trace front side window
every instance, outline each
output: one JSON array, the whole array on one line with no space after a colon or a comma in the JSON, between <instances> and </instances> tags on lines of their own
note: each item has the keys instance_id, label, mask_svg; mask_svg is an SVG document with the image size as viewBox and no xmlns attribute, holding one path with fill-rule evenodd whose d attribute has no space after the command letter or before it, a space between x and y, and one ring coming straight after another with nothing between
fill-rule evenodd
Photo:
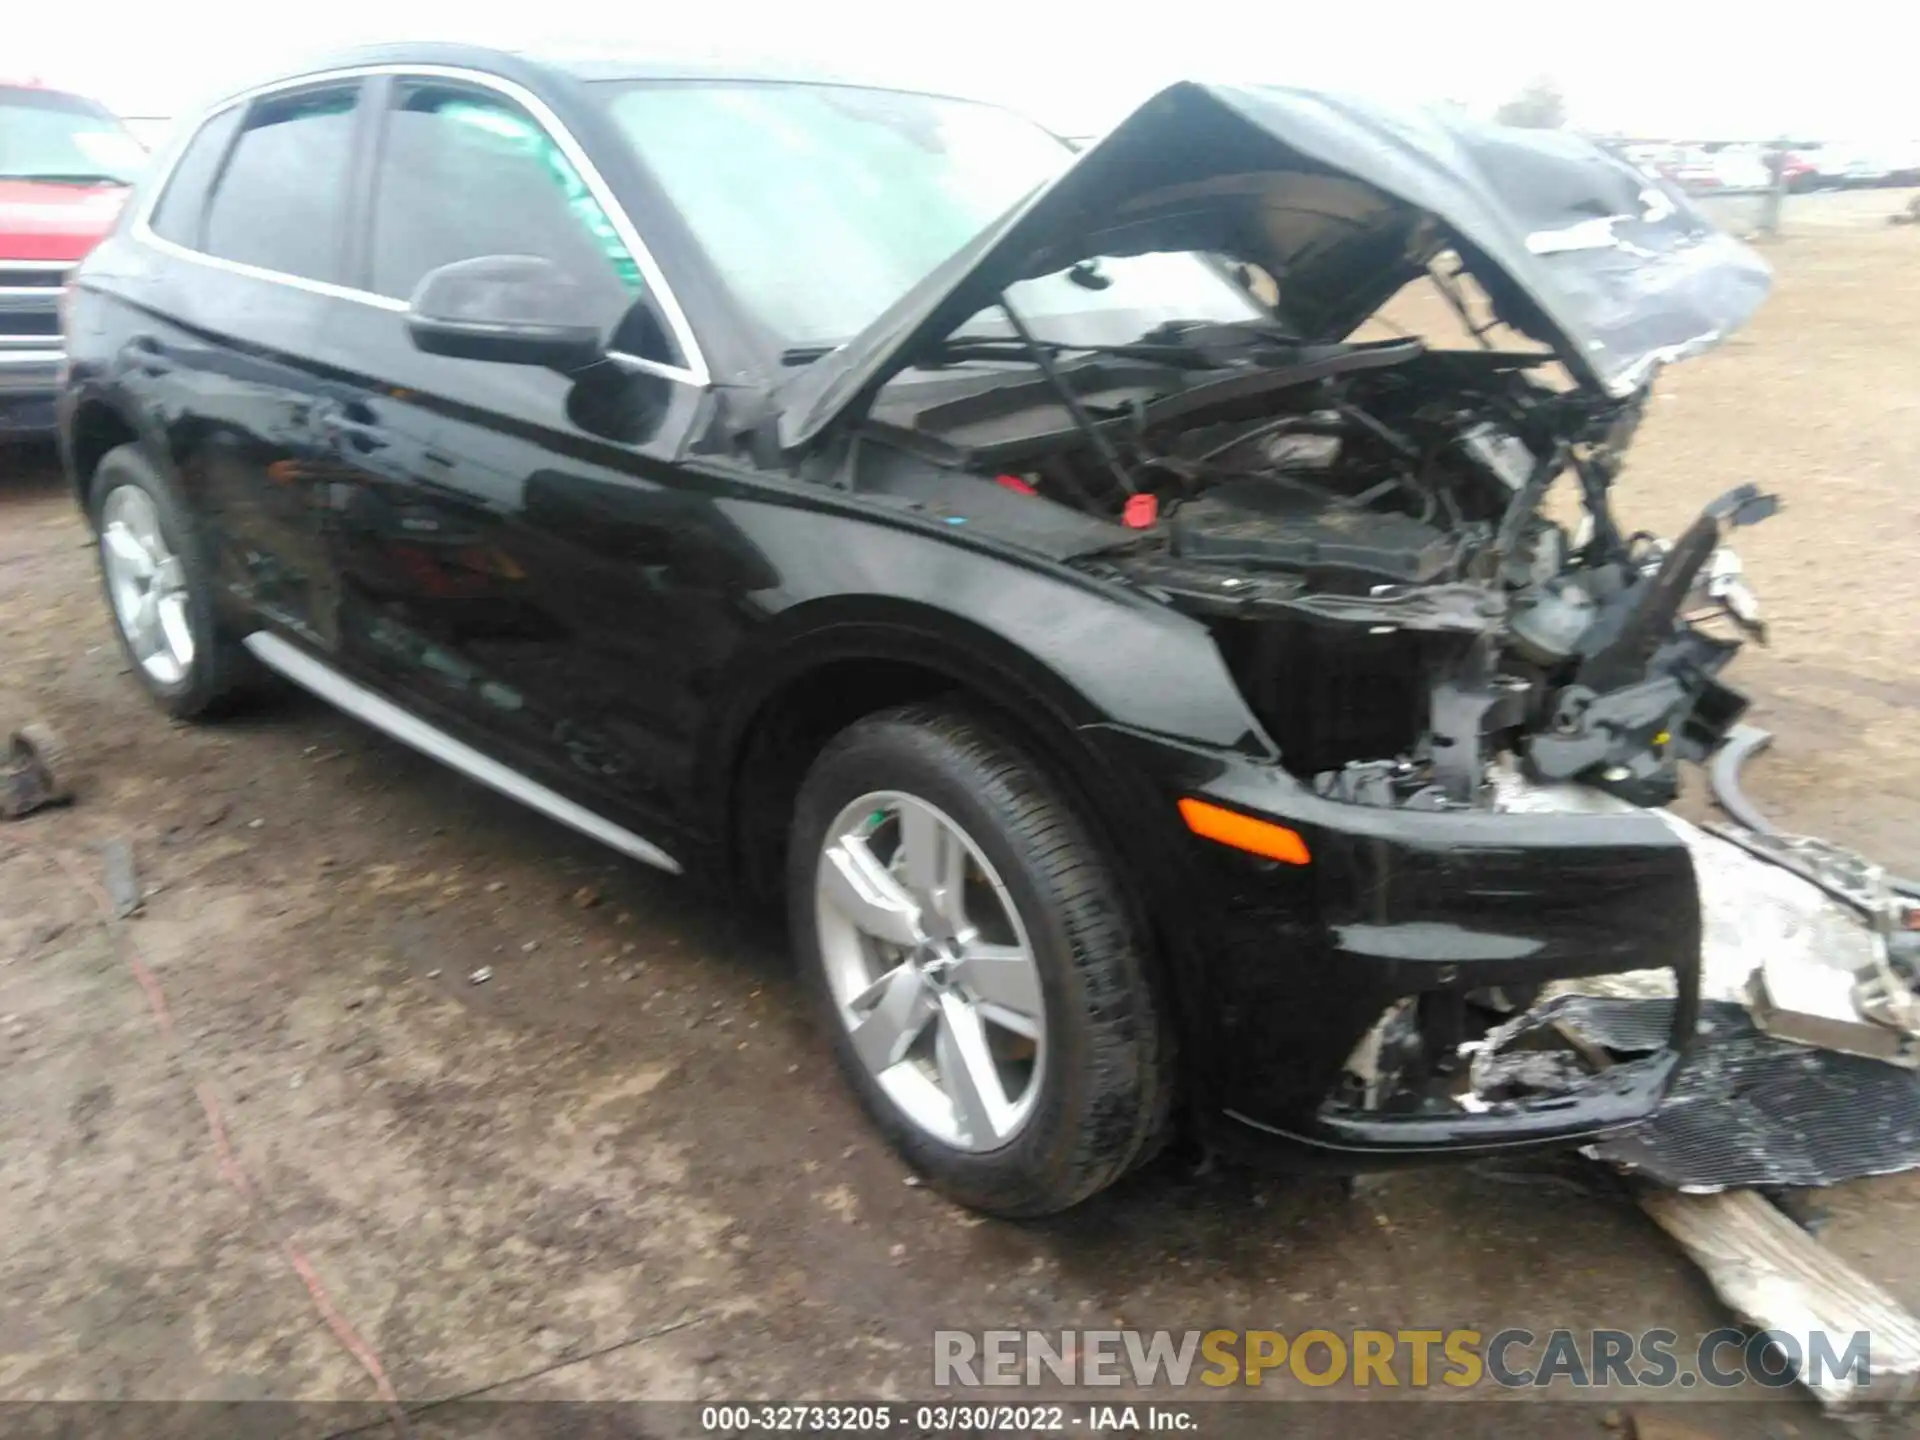
<instances>
[{"instance_id":1,"label":"front side window","mask_svg":"<svg viewBox=\"0 0 1920 1440\"><path fill-rule=\"evenodd\" d=\"M131 185L146 165L147 152L113 116L81 98L25 87L0 86L0 181L26 181L79 185Z\"/></svg>"},{"instance_id":2,"label":"front side window","mask_svg":"<svg viewBox=\"0 0 1920 1440\"><path fill-rule=\"evenodd\" d=\"M339 281L358 88L354 85L263 97L252 104L216 183L204 220L204 251L216 257L308 280Z\"/></svg>"},{"instance_id":3,"label":"front side window","mask_svg":"<svg viewBox=\"0 0 1920 1440\"><path fill-rule=\"evenodd\" d=\"M630 315L635 319L614 336L614 346L669 364L678 359L647 307L634 304L646 290L640 268L603 208L553 137L518 106L498 95L467 86L422 80L399 83L386 121L377 162L370 235L370 288L382 295L405 300L429 271L457 261L489 255L532 255L551 260L600 298L610 327Z\"/></svg>"},{"instance_id":4,"label":"front side window","mask_svg":"<svg viewBox=\"0 0 1920 1440\"><path fill-rule=\"evenodd\" d=\"M820 84L697 82L603 82L609 112L741 304L783 345L799 347L842 343L868 325L901 295L1074 157L1064 142L1026 119L997 107L956 99ZM1193 255L1154 254L1102 261L1098 289L1053 274L1012 286L1009 298L1040 335L1070 343L1124 343L1166 320L1244 321L1260 315L1245 295ZM1004 328L984 315L968 329Z\"/></svg>"}]
</instances>

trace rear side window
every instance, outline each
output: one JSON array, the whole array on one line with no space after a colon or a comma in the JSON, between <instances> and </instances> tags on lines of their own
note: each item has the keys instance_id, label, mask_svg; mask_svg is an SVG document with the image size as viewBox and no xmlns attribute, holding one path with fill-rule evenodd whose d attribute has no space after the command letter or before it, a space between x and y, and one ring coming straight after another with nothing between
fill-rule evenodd
<instances>
[{"instance_id":1,"label":"rear side window","mask_svg":"<svg viewBox=\"0 0 1920 1440\"><path fill-rule=\"evenodd\" d=\"M339 279L358 86L354 85L265 97L251 105L215 186L205 217L202 249L216 257L306 279L335 282Z\"/></svg>"},{"instance_id":2,"label":"rear side window","mask_svg":"<svg viewBox=\"0 0 1920 1440\"><path fill-rule=\"evenodd\" d=\"M148 225L156 235L184 246L197 247L200 243L200 228L210 190L225 152L239 124L244 108L235 106L211 118L197 132L176 163L155 206Z\"/></svg>"},{"instance_id":3,"label":"rear side window","mask_svg":"<svg viewBox=\"0 0 1920 1440\"><path fill-rule=\"evenodd\" d=\"M550 134L517 105L491 92L431 80L397 84L377 159L370 234L370 286L378 294L406 300L429 271L456 261L487 255L535 255L553 261L602 298L609 326L633 309L636 317L651 315L648 306L635 306L645 287L638 264L580 174ZM615 342L638 330L648 334L633 350L666 363L678 363L659 326L629 324Z\"/></svg>"}]
</instances>

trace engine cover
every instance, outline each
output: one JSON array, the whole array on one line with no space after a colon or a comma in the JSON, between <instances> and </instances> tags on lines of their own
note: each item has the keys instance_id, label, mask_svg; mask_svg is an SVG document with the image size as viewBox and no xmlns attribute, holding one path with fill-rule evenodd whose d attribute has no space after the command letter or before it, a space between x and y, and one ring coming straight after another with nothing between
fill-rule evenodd
<instances>
[{"instance_id":1,"label":"engine cover","mask_svg":"<svg viewBox=\"0 0 1920 1440\"><path fill-rule=\"evenodd\" d=\"M1205 563L1259 570L1281 570L1309 575L1332 588L1360 591L1373 584L1425 584L1453 578L1459 549L1443 532L1409 516L1342 505L1325 496L1272 479L1257 478L1220 485L1173 511L1170 547L1176 555Z\"/></svg>"}]
</instances>

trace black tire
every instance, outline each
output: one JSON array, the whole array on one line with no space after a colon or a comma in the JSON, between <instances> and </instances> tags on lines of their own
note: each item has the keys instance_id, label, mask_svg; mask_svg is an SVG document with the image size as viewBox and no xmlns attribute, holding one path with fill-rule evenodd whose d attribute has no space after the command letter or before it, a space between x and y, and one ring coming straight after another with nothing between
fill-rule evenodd
<instances>
[{"instance_id":1,"label":"black tire","mask_svg":"<svg viewBox=\"0 0 1920 1440\"><path fill-rule=\"evenodd\" d=\"M259 672L242 646L223 631L217 620L210 560L200 533L168 484L131 443L109 451L98 464L88 488L88 513L97 539L103 529L102 510L108 495L122 485L140 488L153 503L162 535L182 568L187 599L186 614L194 644L194 658L177 682L163 682L142 665L119 623L103 563L102 590L117 641L135 678L166 713L180 720L211 718L228 711L248 693Z\"/></svg>"},{"instance_id":2,"label":"black tire","mask_svg":"<svg viewBox=\"0 0 1920 1440\"><path fill-rule=\"evenodd\" d=\"M1063 1211L1114 1182L1157 1150L1168 1129L1173 1071L1170 1036L1156 999L1143 933L1108 856L1045 770L993 725L957 707L912 705L877 713L844 730L818 756L799 792L789 845L788 886L791 938L841 1067L872 1121L898 1153L942 1193L968 1207L1012 1219ZM968 832L1001 877L1028 933L1040 972L1048 1059L1028 1119L1007 1144L996 1150L968 1151L947 1145L901 1113L855 1053L829 986L816 920L816 871L828 828L846 805L875 790L901 791L938 807Z\"/></svg>"}]
</instances>

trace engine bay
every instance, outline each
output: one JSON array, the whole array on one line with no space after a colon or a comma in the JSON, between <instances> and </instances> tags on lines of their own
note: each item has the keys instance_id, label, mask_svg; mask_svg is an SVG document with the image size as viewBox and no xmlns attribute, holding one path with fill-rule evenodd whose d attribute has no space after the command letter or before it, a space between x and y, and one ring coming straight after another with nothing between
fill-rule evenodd
<instances>
[{"instance_id":1,"label":"engine bay","mask_svg":"<svg viewBox=\"0 0 1920 1440\"><path fill-rule=\"evenodd\" d=\"M1643 414L1651 382L1622 399L1570 384L1548 352L1430 349L1419 339L1308 346L1268 332L1213 326L1163 333L1076 360L1029 347L1039 364L981 373L965 362L1017 357L993 342L948 342L956 387L877 409L872 430L978 485L1098 521L1101 538L1070 562L1140 588L1205 620L1287 769L1325 796L1355 803L1440 808L1487 806L1491 763L1511 753L1537 781L1583 780L1639 804L1664 804L1678 792L1678 761L1705 758L1747 706L1718 676L1744 640L1765 634L1725 532L1773 513L1777 502L1747 486L1721 497L1674 543L1620 527L1610 493Z\"/></svg>"}]
</instances>

